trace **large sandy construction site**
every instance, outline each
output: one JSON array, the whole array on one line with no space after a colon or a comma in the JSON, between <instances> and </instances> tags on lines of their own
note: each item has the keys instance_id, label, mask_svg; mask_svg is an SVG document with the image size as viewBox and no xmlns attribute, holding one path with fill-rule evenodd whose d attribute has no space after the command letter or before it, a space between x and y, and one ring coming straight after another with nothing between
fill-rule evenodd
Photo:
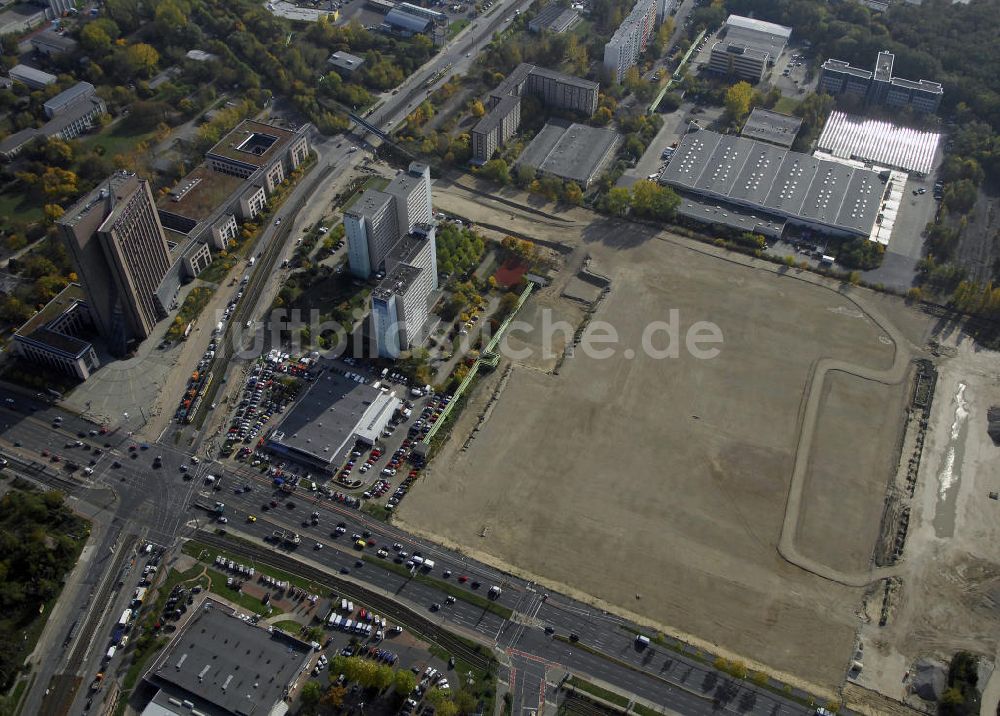
<instances>
[{"instance_id":1,"label":"large sandy construction site","mask_svg":"<svg viewBox=\"0 0 1000 716\"><path fill-rule=\"evenodd\" d=\"M655 622L828 686L843 679L858 622L855 614L864 590L832 583L785 561L777 551L806 395L818 360L825 357L884 371L893 365L897 345L857 305L837 292L767 270L753 269L653 239L626 250L589 245L593 269L611 278L612 287L593 319L608 321L621 336L613 358L600 360L576 351L556 375L515 365L487 422L465 450L462 425L399 515L403 522L489 554L519 569L638 613ZM796 547L804 556L847 571L867 569L875 543L887 484L895 465L908 384L884 385L834 371L825 383L796 535ZM666 320L670 309L680 309L681 336L694 321L714 321L725 339L715 359L653 359L642 351L642 330L649 321ZM476 398L488 401L491 385L481 385ZM474 421L479 411L472 405L464 419Z\"/></svg>"},{"instance_id":2,"label":"large sandy construction site","mask_svg":"<svg viewBox=\"0 0 1000 716\"><path fill-rule=\"evenodd\" d=\"M396 517L403 526L441 539L555 588L603 603L607 608L833 692L844 682L861 639L865 669L843 695L872 714L897 711L867 688L900 701L910 698L906 675L919 657L949 658L958 647L992 657L1000 634L1000 549L991 490L1000 490L1000 479L986 467L999 451L985 435L985 410L1000 403L996 354L978 352L970 342L896 299L738 257L644 227L597 218L582 210L546 214L541 207L517 207L524 197L487 195L457 183L435 188L435 205L487 227L564 246L564 263L552 286L533 296L520 315L537 330L512 336L509 347L536 349L508 360L478 383L450 438ZM591 358L579 347L566 359L540 355L538 329L546 319L583 322L587 293L578 273L589 258L589 269L612 283L589 320L608 322L619 335L610 358ZM717 358L649 358L640 338L649 321L667 320L670 309L679 309L681 338L694 321L712 321L724 335ZM923 432L913 404L917 358L931 358L941 379ZM899 563L881 567L894 539L899 510L908 511L910 530ZM908 463L919 472L912 497L906 485ZM920 440L925 440L918 469L910 458ZM932 338L945 345L931 353Z\"/></svg>"}]
</instances>

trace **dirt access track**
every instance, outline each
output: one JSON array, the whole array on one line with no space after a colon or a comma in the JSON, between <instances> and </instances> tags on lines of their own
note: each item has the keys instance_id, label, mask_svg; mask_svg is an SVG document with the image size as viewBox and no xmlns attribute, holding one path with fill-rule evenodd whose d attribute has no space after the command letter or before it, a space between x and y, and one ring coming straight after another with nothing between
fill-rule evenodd
<instances>
[{"instance_id":1,"label":"dirt access track","mask_svg":"<svg viewBox=\"0 0 1000 716\"><path fill-rule=\"evenodd\" d=\"M930 322L894 301L860 289L844 289L809 274L715 254L716 250L625 223L596 219L590 226L550 229L539 222L540 238L564 244L592 259L590 268L612 279L611 289L590 322L606 321L618 335L609 358L590 357L579 347L555 374L538 369L536 359L518 359L474 440L467 440L505 371L504 365L478 385L451 438L396 516L401 523L539 580L698 643L831 690L843 681L858 627L865 586L878 576L870 568L888 482L895 471L909 389L910 359L925 339ZM717 357L699 360L681 348L679 358L653 358L643 349L642 332L651 321L668 320L670 309L678 309L681 339L697 320L715 323L724 336ZM540 326L544 315L537 305L557 305L560 280L532 300L537 306L525 313ZM510 345L538 347L536 339L519 340L515 333Z\"/></svg>"}]
</instances>

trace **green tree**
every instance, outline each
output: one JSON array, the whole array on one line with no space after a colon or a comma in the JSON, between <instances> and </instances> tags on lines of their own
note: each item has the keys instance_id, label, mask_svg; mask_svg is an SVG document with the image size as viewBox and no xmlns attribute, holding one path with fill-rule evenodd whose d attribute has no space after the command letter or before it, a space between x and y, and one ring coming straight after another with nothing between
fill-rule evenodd
<instances>
[{"instance_id":1,"label":"green tree","mask_svg":"<svg viewBox=\"0 0 1000 716\"><path fill-rule=\"evenodd\" d=\"M568 203L578 205L582 202L583 193L580 187L576 182L568 181L565 185L563 191L563 199Z\"/></svg>"},{"instance_id":2,"label":"green tree","mask_svg":"<svg viewBox=\"0 0 1000 716\"><path fill-rule=\"evenodd\" d=\"M157 4L154 16L157 23L161 28L169 33L176 33L184 30L188 24L187 13L173 0L164 0Z\"/></svg>"},{"instance_id":3,"label":"green tree","mask_svg":"<svg viewBox=\"0 0 1000 716\"><path fill-rule=\"evenodd\" d=\"M303 685L300 694L302 706L303 713L311 714L315 714L323 695L323 690L319 682L310 680Z\"/></svg>"},{"instance_id":4,"label":"green tree","mask_svg":"<svg viewBox=\"0 0 1000 716\"><path fill-rule=\"evenodd\" d=\"M628 189L621 187L615 187L608 192L605 198L605 205L608 212L616 216L624 216L629 207L630 201L630 197Z\"/></svg>"},{"instance_id":5,"label":"green tree","mask_svg":"<svg viewBox=\"0 0 1000 716\"><path fill-rule=\"evenodd\" d=\"M610 123L613 117L612 111L607 107L598 107L593 116L593 123L599 126L605 126Z\"/></svg>"},{"instance_id":6,"label":"green tree","mask_svg":"<svg viewBox=\"0 0 1000 716\"><path fill-rule=\"evenodd\" d=\"M159 54L154 47L145 43L136 43L127 47L124 53L124 58L126 63L130 70L142 76L148 77L152 75L156 68L159 61Z\"/></svg>"},{"instance_id":7,"label":"green tree","mask_svg":"<svg viewBox=\"0 0 1000 716\"><path fill-rule=\"evenodd\" d=\"M502 185L506 185L510 183L511 179L508 165L505 160L498 158L486 162L480 170L480 174L485 177Z\"/></svg>"},{"instance_id":8,"label":"green tree","mask_svg":"<svg viewBox=\"0 0 1000 716\"><path fill-rule=\"evenodd\" d=\"M416 677L410 670L400 669L395 672L393 679L393 684L395 692L401 696L409 694L416 687Z\"/></svg>"},{"instance_id":9,"label":"green tree","mask_svg":"<svg viewBox=\"0 0 1000 716\"><path fill-rule=\"evenodd\" d=\"M112 39L108 34L104 28L95 22L90 22L85 25L80 33L80 41L83 48L89 52L100 54L106 53L111 47Z\"/></svg>"},{"instance_id":10,"label":"green tree","mask_svg":"<svg viewBox=\"0 0 1000 716\"><path fill-rule=\"evenodd\" d=\"M740 122L749 114L753 92L752 86L747 81L741 81L734 84L727 89L725 93L724 103L727 117L732 122Z\"/></svg>"}]
</instances>

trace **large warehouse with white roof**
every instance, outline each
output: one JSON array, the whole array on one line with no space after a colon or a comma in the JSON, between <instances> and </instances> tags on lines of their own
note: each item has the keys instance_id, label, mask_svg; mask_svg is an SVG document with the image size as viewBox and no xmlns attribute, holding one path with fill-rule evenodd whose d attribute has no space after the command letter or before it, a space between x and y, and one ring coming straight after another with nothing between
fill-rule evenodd
<instances>
[{"instance_id":1,"label":"large warehouse with white roof","mask_svg":"<svg viewBox=\"0 0 1000 716\"><path fill-rule=\"evenodd\" d=\"M696 196L707 197L834 235L872 238L876 233L889 175L840 162L822 159L754 140L699 129L686 134L660 178L662 182Z\"/></svg>"}]
</instances>

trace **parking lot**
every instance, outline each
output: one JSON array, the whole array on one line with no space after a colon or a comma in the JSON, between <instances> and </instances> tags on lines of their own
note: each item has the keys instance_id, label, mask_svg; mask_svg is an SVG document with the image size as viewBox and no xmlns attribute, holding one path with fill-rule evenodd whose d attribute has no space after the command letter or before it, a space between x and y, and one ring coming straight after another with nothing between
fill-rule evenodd
<instances>
[{"instance_id":1,"label":"parking lot","mask_svg":"<svg viewBox=\"0 0 1000 716\"><path fill-rule=\"evenodd\" d=\"M399 505L420 475L424 459L413 450L433 426L451 400L451 396L428 393L426 386L415 386L401 374L384 369L379 371L365 363L349 357L323 361L322 367L307 357L297 362L273 350L269 356L256 364L247 376L242 399L233 416L230 431L231 440L243 443L233 457L236 461L268 475L276 490L287 496L299 490L325 495L329 499L350 507L360 508L366 501L392 511ZM395 393L402 402L374 445L353 444L329 473L269 453L259 441L295 397L295 388L279 381L282 375L309 380L320 370L331 370ZM278 506L277 499L261 504L262 512Z\"/></svg>"}]
</instances>

